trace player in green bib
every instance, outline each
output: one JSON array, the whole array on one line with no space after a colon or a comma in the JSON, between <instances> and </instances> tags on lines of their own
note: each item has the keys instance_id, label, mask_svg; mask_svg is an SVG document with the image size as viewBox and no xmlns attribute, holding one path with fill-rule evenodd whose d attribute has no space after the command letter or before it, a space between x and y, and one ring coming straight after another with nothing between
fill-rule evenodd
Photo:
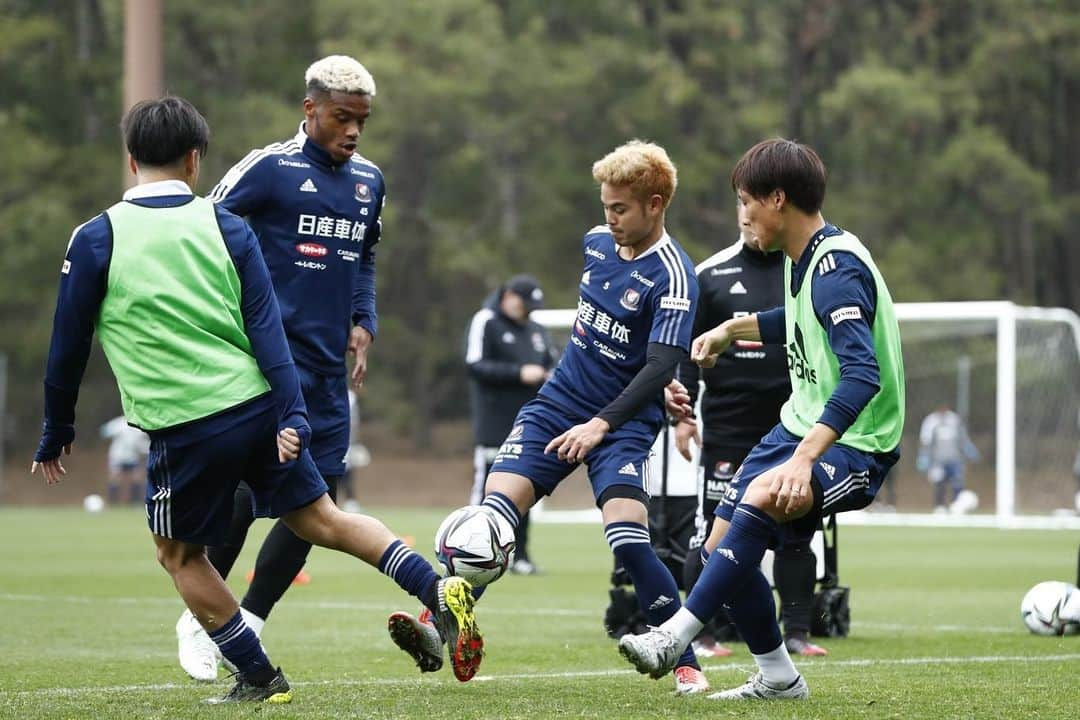
<instances>
[{"instance_id":1,"label":"player in green bib","mask_svg":"<svg viewBox=\"0 0 1080 720\"><path fill-rule=\"evenodd\" d=\"M743 340L785 345L793 394L781 410L781 420L746 457L718 508L712 532L701 552L707 566L684 605L671 619L644 635L623 637L619 649L641 672L660 677L722 604L726 607L759 668L742 686L708 696L718 700L808 699L808 686L793 664L782 641L772 591L759 566L765 550L810 537L824 515L869 506L896 460L904 421L904 376L899 330L890 293L868 250L854 235L826 222L821 213L826 187L826 167L812 148L789 140L775 139L758 143L744 154L732 172L732 186L738 197L740 226L765 250L785 253L785 296L783 307L727 321L694 340L690 357L701 366L710 368L733 341ZM677 395L668 405L677 414L690 411Z\"/></svg>"},{"instance_id":2,"label":"player in green bib","mask_svg":"<svg viewBox=\"0 0 1080 720\"><path fill-rule=\"evenodd\" d=\"M429 563L373 517L343 512L332 502L310 452L311 425L267 268L254 233L239 217L193 194L210 133L206 121L191 104L179 97L137 103L121 123L137 183L120 202L74 230L63 264L44 387L45 413L42 437L31 468L53 485L66 473L60 458L75 440L75 406L95 329L114 373L128 422L148 432L151 442L147 468L146 515L159 562L169 574L185 604L238 674L234 687L219 702L290 702L292 689L280 668L274 666L239 610L237 601L207 557L206 546L220 544L228 532L235 490L241 481L251 486L253 515L281 518L290 530L309 543L344 551L376 567L430 609L437 631L451 649L451 662L475 672L482 650L469 584L460 578L439 578Z\"/></svg>"}]
</instances>

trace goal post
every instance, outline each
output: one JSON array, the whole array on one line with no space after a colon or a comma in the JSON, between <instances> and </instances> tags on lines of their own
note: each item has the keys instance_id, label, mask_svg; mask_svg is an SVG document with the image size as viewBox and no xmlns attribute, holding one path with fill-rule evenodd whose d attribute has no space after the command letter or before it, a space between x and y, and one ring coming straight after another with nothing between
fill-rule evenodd
<instances>
[{"instance_id":1,"label":"goal post","mask_svg":"<svg viewBox=\"0 0 1080 720\"><path fill-rule=\"evenodd\" d=\"M901 459L882 492L896 500L896 512L866 511L845 514L845 524L927 525L1080 529L1075 497L1078 489L1072 470L1080 441L1080 317L1069 309L1020 306L1008 301L899 303L894 306L901 328L907 386L907 413ZM924 416L940 404L950 405L964 417L984 460L968 465L967 485L980 497L980 508L971 513L938 515L931 512L929 483L915 468L919 427ZM551 510L542 502L533 516L540 522L593 522L599 515L597 509ZM569 330L577 313L573 308L534 311L531 318L551 329L556 337ZM681 465L673 465L673 472L688 472Z\"/></svg>"}]
</instances>

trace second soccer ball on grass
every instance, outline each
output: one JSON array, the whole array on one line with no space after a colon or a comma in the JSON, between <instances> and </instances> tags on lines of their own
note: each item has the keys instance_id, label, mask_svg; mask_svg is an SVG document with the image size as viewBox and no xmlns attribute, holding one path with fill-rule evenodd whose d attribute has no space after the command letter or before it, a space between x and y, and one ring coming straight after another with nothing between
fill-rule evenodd
<instances>
[{"instance_id":1,"label":"second soccer ball on grass","mask_svg":"<svg viewBox=\"0 0 1080 720\"><path fill-rule=\"evenodd\" d=\"M435 550L437 558L449 574L462 577L475 587L483 586L501 577L506 571L511 561L515 547L514 533L509 523L503 518L478 505L470 505L453 511L441 524L435 535Z\"/></svg>"}]
</instances>

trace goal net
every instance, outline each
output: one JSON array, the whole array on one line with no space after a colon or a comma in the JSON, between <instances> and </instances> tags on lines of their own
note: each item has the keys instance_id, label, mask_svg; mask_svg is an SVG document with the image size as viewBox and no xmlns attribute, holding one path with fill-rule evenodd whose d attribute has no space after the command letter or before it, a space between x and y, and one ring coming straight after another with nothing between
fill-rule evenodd
<instances>
[{"instance_id":1,"label":"goal net","mask_svg":"<svg viewBox=\"0 0 1080 720\"><path fill-rule=\"evenodd\" d=\"M872 507L865 511L845 514L844 523L1061 528L1080 529L1077 504L1080 440L1080 318L1070 310L1018 306L1008 302L964 302L960 303L900 303L895 306L902 334L907 395L907 414L900 459ZM947 513L934 512L933 485L915 465L919 447L919 429L925 415L945 404L961 414L980 459L965 465L966 485L978 502L951 504ZM583 472L579 471L533 515L539 521L591 521L599 518ZM651 463L654 475L666 466L665 484L671 494L685 494L697 484L695 465L673 461ZM550 328L556 340L565 340L576 313L573 309L534 311L533 318ZM666 450L659 441L655 455L660 458ZM654 491L661 479L652 477Z\"/></svg>"}]
</instances>

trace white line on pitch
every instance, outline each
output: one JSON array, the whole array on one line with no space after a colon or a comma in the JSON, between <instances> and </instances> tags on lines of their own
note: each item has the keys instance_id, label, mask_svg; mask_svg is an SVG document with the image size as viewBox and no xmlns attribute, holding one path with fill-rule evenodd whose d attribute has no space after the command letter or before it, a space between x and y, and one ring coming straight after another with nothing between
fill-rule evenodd
<instances>
[{"instance_id":1,"label":"white line on pitch","mask_svg":"<svg viewBox=\"0 0 1080 720\"><path fill-rule=\"evenodd\" d=\"M970 656L833 660L801 660L800 665L815 667L810 676L834 667L891 666L924 665L1057 662L1080 660L1080 653L1068 654L1025 656ZM0 697L29 696L72 696L93 693L125 693L188 689L205 689L209 695L218 687L211 684L201 685L190 683L163 683L157 684L85 687L42 688L31 690L0 690ZM607 669L602 670L549 673L528 673L476 676L472 682L526 681L552 679L565 679L633 675L637 673L630 669ZM421 680L417 677L408 679L400 678L345 679L290 682L294 687L317 686L340 686L416 685L422 682L434 682L440 684L452 684L450 680ZM704 668L710 672L746 669L751 663L728 663L705 664Z\"/></svg>"}]
</instances>

